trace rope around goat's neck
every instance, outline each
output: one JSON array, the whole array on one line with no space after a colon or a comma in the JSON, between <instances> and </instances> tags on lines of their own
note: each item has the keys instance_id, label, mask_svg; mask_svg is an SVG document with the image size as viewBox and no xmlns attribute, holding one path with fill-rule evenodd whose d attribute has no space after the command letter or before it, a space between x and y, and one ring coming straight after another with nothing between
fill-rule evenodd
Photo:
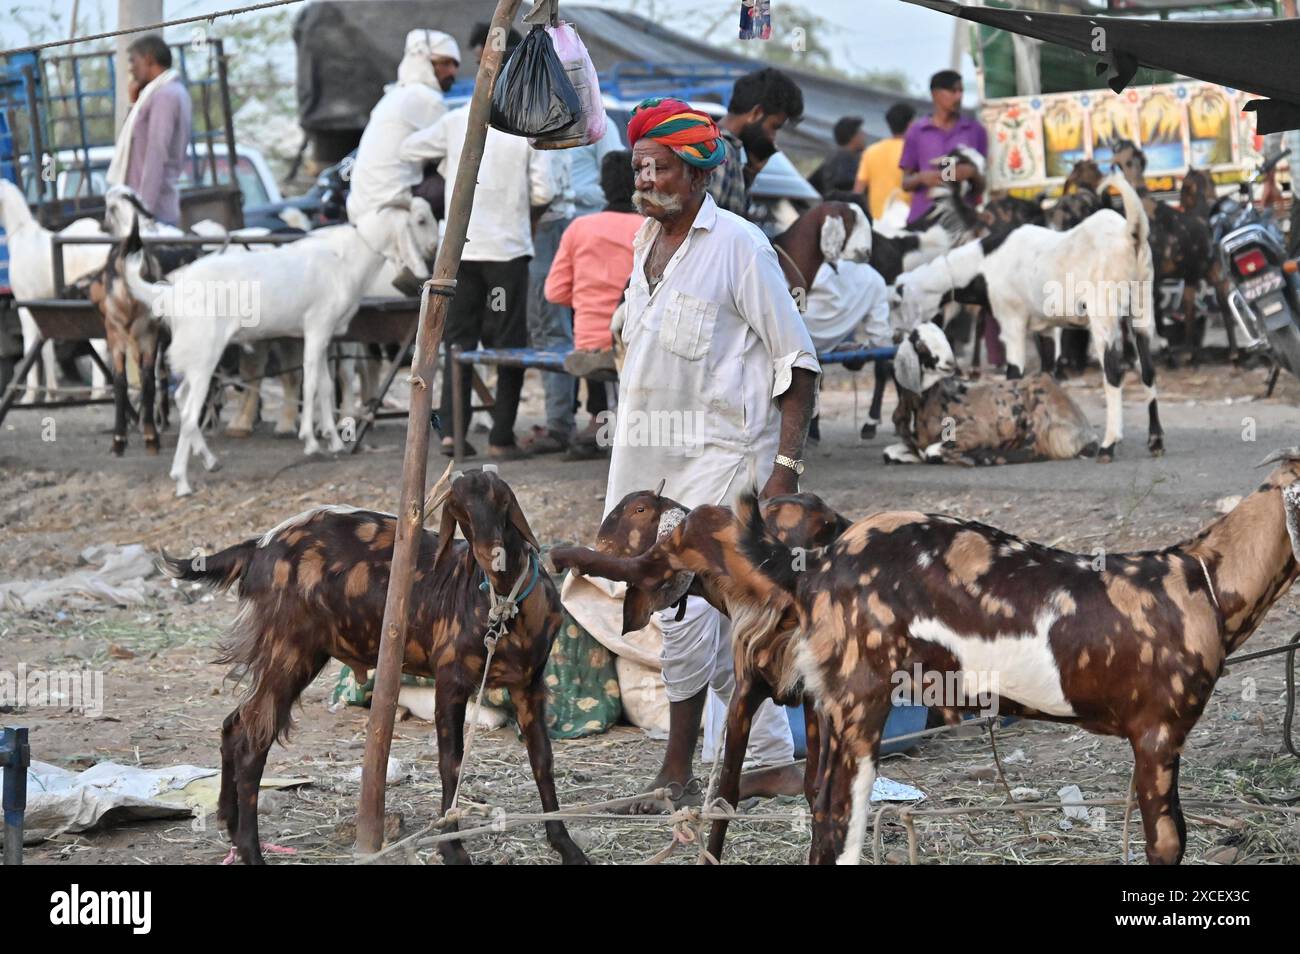
<instances>
[{"instance_id":1,"label":"rope around goat's neck","mask_svg":"<svg viewBox=\"0 0 1300 954\"><path fill-rule=\"evenodd\" d=\"M502 598L487 579L479 586L489 594L490 604L488 612L489 626L483 642L487 650L481 679L476 698L473 718L465 732L460 764L458 768L456 788L447 815L453 812L458 808L460 794L483 702L487 680L498 639L503 636L511 621L518 613L518 604L528 597L537 582L540 574L539 561L530 547L525 566L508 595ZM531 578L525 588L525 580L529 578L531 570Z\"/></svg>"}]
</instances>

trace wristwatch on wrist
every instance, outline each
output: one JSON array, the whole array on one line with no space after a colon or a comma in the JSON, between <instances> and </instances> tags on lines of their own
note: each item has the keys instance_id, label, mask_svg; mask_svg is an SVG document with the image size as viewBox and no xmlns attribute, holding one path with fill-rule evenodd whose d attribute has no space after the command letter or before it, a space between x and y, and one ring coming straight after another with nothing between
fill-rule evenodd
<instances>
[{"instance_id":1,"label":"wristwatch on wrist","mask_svg":"<svg viewBox=\"0 0 1300 954\"><path fill-rule=\"evenodd\" d=\"M805 464L803 460L796 460L783 455L778 454L775 458L775 463L785 467L794 471L796 475L803 475L805 468Z\"/></svg>"}]
</instances>

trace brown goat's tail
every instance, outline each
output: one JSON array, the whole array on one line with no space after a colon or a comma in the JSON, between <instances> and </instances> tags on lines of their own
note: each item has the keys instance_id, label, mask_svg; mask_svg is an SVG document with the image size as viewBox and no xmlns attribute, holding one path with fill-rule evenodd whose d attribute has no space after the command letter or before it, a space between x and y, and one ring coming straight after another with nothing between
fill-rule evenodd
<instances>
[{"instance_id":1,"label":"brown goat's tail","mask_svg":"<svg viewBox=\"0 0 1300 954\"><path fill-rule=\"evenodd\" d=\"M160 557L156 562L158 569L168 576L181 581L198 582L220 591L225 591L244 576L258 543L257 539L253 538L214 554L205 554L198 552L188 558L171 557L160 547Z\"/></svg>"},{"instance_id":2,"label":"brown goat's tail","mask_svg":"<svg viewBox=\"0 0 1300 954\"><path fill-rule=\"evenodd\" d=\"M754 565L757 571L779 587L794 594L797 582L795 553L771 534L766 526L756 493L751 490L741 493L736 500L735 513L740 524L739 543L740 552Z\"/></svg>"}]
</instances>

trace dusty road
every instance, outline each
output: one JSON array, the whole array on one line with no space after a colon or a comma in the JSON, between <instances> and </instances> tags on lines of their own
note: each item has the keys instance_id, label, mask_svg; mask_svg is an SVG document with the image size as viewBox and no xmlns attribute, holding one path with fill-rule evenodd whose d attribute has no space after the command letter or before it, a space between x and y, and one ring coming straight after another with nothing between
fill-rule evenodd
<instances>
[{"instance_id":1,"label":"dusty road","mask_svg":"<svg viewBox=\"0 0 1300 954\"><path fill-rule=\"evenodd\" d=\"M1161 374L1167 455L1153 460L1145 451L1146 417L1137 383L1128 378L1125 443L1111 466L1082 461L982 469L883 466L879 451L893 439L887 424L870 444L856 435L869 394L869 372L855 396L848 374L833 372L823 395L823 441L810 453L805 485L851 516L896 507L948 512L985 521L1036 540L1083 553L1160 547L1184 538L1215 517L1221 498L1249 492L1262 477L1252 466L1275 447L1300 444L1300 384L1285 379L1272 399L1262 402L1263 372L1214 367ZM175 431L164 436L164 457L148 458L137 436L122 461L109 457L108 408L14 414L0 431L0 581L58 576L76 567L81 549L96 543L164 545L171 551L224 547L313 504L337 502L393 510L405 425L381 424L371 448L356 456L304 458L300 443L260 433L250 440L210 439L224 467L211 475L192 467L197 496L176 501L166 474ZM236 604L224 595L207 602L159 585L144 605L86 610L51 608L28 612L0 609L0 667L91 668L105 673L105 708L97 719L50 707L3 712L5 722L30 725L33 757L79 770L105 758L144 766L216 765L219 721L234 704L234 691L211 658ZM267 774L310 778L311 784L263 798L263 838L295 848L278 862L348 860L357 783L348 776L361 760L365 710L325 711L333 666L307 692L291 744L272 750ZM1274 658L1232 669L1224 678L1191 740L1182 773L1183 798L1276 800L1300 793L1300 762L1286 754L1279 734L1284 709L1282 664ZM923 860L1115 862L1120 858L1120 813L1065 829L1059 811L1028 814L927 820L918 824ZM1018 723L997 733L1009 784L1052 800L1060 787L1077 783L1088 798L1123 797L1132 764L1126 744L1058 726ZM591 539L600 516L606 464L541 459L501 466L542 542ZM32 862L217 862L226 852L224 833L208 822L148 822L55 839L29 849ZM651 776L663 744L626 725L597 738L555 744L561 801L570 804L630 793ZM922 788L932 805L1002 804L1007 794L992 771L987 735L932 740L908 755L885 760L883 774ZM1300 862L1300 826L1293 817L1204 810L1192 813L1189 861ZM534 811L537 802L521 747L510 728L486 733L466 792L514 811ZM409 773L388 797L406 832L425 825L436 811L438 786L431 727L411 720L399 725L394 751ZM807 853L807 835L793 799L760 808L788 814L791 821L738 824L727 857L737 861L797 861ZM578 838L598 862L626 862L649 856L668 842L662 825L582 822L575 826ZM527 830L483 839L470 848L480 861L551 861L538 834ZM1276 646L1300 628L1300 601L1293 593L1279 602L1247 648ZM1069 390L1098 426L1104 417L1095 372ZM540 388L530 375L521 428L540 415ZM898 861L902 830L892 823L885 831L885 850Z\"/></svg>"}]
</instances>

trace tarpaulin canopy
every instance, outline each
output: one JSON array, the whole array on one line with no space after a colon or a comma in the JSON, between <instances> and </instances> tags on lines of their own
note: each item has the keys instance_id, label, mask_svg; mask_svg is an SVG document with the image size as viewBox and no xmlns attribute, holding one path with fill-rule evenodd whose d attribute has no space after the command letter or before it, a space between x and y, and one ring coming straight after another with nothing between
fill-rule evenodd
<instances>
[{"instance_id":1,"label":"tarpaulin canopy","mask_svg":"<svg viewBox=\"0 0 1300 954\"><path fill-rule=\"evenodd\" d=\"M1300 128L1300 71L1295 58L1300 46L1300 20L1262 20L1227 22L1156 21L1082 15L1053 14L967 6L948 0L905 0L949 15L1067 47L1095 56L1109 68L1108 83L1116 93L1127 87L1139 66L1168 70L1194 78L1261 95L1269 99L1249 102L1245 108L1257 113L1257 131L1262 134Z\"/></svg>"}]
</instances>

